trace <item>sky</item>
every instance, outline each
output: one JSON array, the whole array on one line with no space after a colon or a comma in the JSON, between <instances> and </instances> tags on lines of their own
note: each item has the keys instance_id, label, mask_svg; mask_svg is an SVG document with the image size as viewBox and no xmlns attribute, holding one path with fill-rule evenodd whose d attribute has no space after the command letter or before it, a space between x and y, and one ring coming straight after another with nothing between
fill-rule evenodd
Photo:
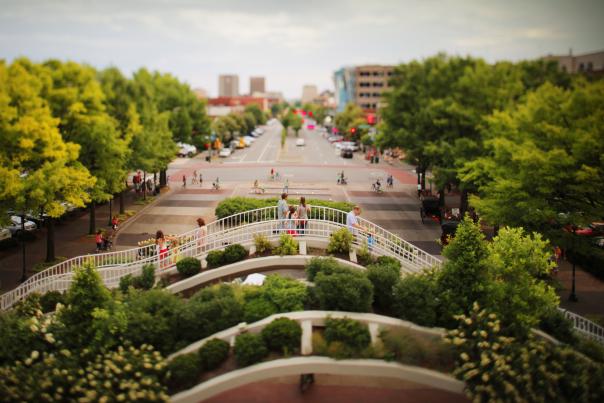
<instances>
[{"instance_id":1,"label":"sky","mask_svg":"<svg viewBox=\"0 0 604 403\"><path fill-rule=\"evenodd\" d=\"M193 86L206 89L212 97L217 95L218 74L239 74L241 93L249 92L249 76L266 76L267 90L283 92L287 98L299 98L304 84L316 84L320 90L333 88L332 73L340 67L361 64L396 64L424 58L442 51L452 54L482 57L488 61L532 59L549 54L581 53L604 50L604 0L417 0L321 0L164 0L146 1L0 0L0 58L10 61L22 55L38 62L53 58L87 63L97 68L116 66L128 75L141 67L170 73Z\"/></svg>"}]
</instances>

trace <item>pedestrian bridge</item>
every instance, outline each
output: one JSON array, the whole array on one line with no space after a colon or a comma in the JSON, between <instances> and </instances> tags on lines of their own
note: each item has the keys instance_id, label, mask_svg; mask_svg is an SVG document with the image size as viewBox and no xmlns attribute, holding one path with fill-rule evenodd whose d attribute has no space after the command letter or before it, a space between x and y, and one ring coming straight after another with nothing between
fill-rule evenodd
<instances>
[{"instance_id":1,"label":"pedestrian bridge","mask_svg":"<svg viewBox=\"0 0 604 403\"><path fill-rule=\"evenodd\" d=\"M207 236L200 238L198 229L191 230L175 237L175 245L163 256L157 256L155 244L119 251L79 256L50 267L32 276L19 286L0 297L0 309L5 310L34 293L42 294L51 291L63 292L68 290L73 280L74 269L90 261L96 266L105 285L110 288L116 288L121 278L129 274L138 275L145 264L155 264L159 269L155 274L160 275L166 270L173 268L178 260L184 257L204 258L209 251L222 249L228 245L237 243L251 246L257 234L263 235L274 243L278 241L286 221L277 219L277 206L272 206L239 213L215 221L207 225ZM442 264L441 260L420 249L389 231L361 217L356 218L363 229L354 237L353 246L359 248L367 244L369 235L373 238L371 249L373 254L393 257L400 261L403 275L418 273L427 268L437 268ZM296 236L298 240L310 243L316 242L325 243L333 232L345 226L347 212L323 206L313 206L305 232ZM567 317L573 321L576 330L604 342L604 328L580 316L568 311L563 311Z\"/></svg>"}]
</instances>

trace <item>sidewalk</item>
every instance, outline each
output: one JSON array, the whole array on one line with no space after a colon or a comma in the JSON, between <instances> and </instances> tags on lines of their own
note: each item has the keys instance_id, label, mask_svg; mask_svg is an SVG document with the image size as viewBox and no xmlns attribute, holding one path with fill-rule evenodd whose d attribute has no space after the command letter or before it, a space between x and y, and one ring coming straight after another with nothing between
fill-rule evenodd
<instances>
[{"instance_id":1,"label":"sidewalk","mask_svg":"<svg viewBox=\"0 0 604 403\"><path fill-rule=\"evenodd\" d=\"M560 264L558 274L554 276L562 284L562 289L557 292L560 298L560 306L565 309L594 321L604 327L604 282L583 270L578 265L576 268L576 295L579 301L575 302L569 301L569 297L572 287L572 264L564 260Z\"/></svg>"},{"instance_id":2,"label":"sidewalk","mask_svg":"<svg viewBox=\"0 0 604 403\"><path fill-rule=\"evenodd\" d=\"M89 210L79 210L69 214L65 219L55 222L55 256L60 257L70 258L77 256L95 253L94 237L88 235L89 225ZM0 291L5 292L19 285L22 271L22 259L21 244L0 251ZM38 263L44 262L46 255L46 227L35 232L36 240L26 242L26 265L28 277L34 274L31 269ZM97 206L95 218L97 229L110 230L109 219L109 203ZM142 204L134 204L136 199L134 190L125 193L125 209L137 212L148 205ZM119 198L113 201L112 213L115 215L119 213Z\"/></svg>"}]
</instances>

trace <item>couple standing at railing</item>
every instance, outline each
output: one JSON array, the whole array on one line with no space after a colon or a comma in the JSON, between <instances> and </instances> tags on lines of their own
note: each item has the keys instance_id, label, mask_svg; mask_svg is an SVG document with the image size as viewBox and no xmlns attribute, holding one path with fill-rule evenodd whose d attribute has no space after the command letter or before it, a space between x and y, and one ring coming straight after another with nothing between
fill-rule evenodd
<instances>
[{"instance_id":1,"label":"couple standing at railing","mask_svg":"<svg viewBox=\"0 0 604 403\"><path fill-rule=\"evenodd\" d=\"M294 236L299 235L304 235L306 232L308 224L308 218L311 212L311 207L305 201L305 197L300 197L300 204L296 207L287 203L288 194L283 192L277 206L277 217L280 230Z\"/></svg>"},{"instance_id":2,"label":"couple standing at railing","mask_svg":"<svg viewBox=\"0 0 604 403\"><path fill-rule=\"evenodd\" d=\"M159 268L163 268L177 263L181 257L180 245L185 245L187 242L175 236L165 236L162 230L158 230L156 233L156 238L155 242L156 248L156 255L158 259ZM200 218L196 219L198 226L195 236L197 243L197 248L199 253L204 249L207 236L207 229L204 218Z\"/></svg>"}]
</instances>

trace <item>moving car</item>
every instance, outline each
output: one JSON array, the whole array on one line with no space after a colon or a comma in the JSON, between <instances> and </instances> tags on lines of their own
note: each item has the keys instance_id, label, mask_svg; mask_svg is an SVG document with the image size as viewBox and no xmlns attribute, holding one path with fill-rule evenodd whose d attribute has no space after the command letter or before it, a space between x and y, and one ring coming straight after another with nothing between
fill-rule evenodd
<instances>
[{"instance_id":1,"label":"moving car","mask_svg":"<svg viewBox=\"0 0 604 403\"><path fill-rule=\"evenodd\" d=\"M296 146L305 146L305 140L301 138L298 138L296 141Z\"/></svg>"},{"instance_id":2,"label":"moving car","mask_svg":"<svg viewBox=\"0 0 604 403\"><path fill-rule=\"evenodd\" d=\"M353 158L353 151L350 149L346 148L341 150L340 155L343 158Z\"/></svg>"},{"instance_id":3,"label":"moving car","mask_svg":"<svg viewBox=\"0 0 604 403\"><path fill-rule=\"evenodd\" d=\"M345 141L347 142L342 141L344 142L341 142L342 148L348 148L352 150L352 151L356 151L360 148L358 146L355 142L349 141Z\"/></svg>"},{"instance_id":4,"label":"moving car","mask_svg":"<svg viewBox=\"0 0 604 403\"><path fill-rule=\"evenodd\" d=\"M177 142L178 148L179 146L178 156L183 157L190 157L194 156L197 152L197 150L195 146L188 144L179 142L178 144Z\"/></svg>"},{"instance_id":5,"label":"moving car","mask_svg":"<svg viewBox=\"0 0 604 403\"><path fill-rule=\"evenodd\" d=\"M219 153L219 157L225 158L230 156L232 153L231 149L224 147L226 148L222 148Z\"/></svg>"},{"instance_id":6,"label":"moving car","mask_svg":"<svg viewBox=\"0 0 604 403\"><path fill-rule=\"evenodd\" d=\"M8 228L13 236L14 236L22 231L22 225L20 216L14 215L10 217L11 224ZM32 221L26 219L24 226L26 231L33 231L37 229L37 225Z\"/></svg>"}]
</instances>

